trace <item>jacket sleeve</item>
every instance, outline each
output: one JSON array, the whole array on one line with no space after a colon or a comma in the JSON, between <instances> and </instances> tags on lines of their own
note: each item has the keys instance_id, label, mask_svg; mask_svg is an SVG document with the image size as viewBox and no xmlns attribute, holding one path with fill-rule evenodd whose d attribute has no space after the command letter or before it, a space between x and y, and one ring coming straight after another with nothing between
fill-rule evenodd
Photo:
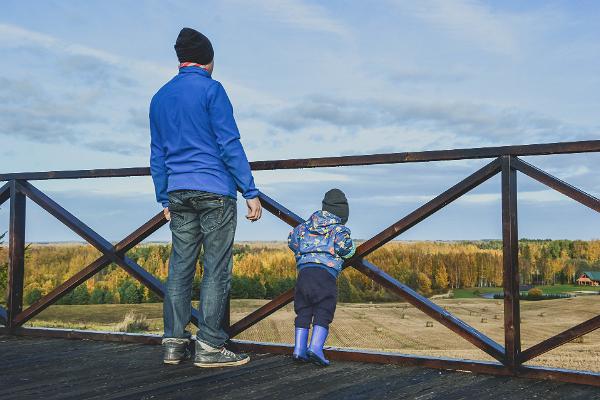
<instances>
[{"instance_id":1,"label":"jacket sleeve","mask_svg":"<svg viewBox=\"0 0 600 400\"><path fill-rule=\"evenodd\" d=\"M151 105L150 112L151 149L150 156L150 169L155 189L156 200L164 207L168 207L169 203L167 191L168 181L167 169L165 163L165 156L164 149L157 125L154 120L153 112Z\"/></svg>"},{"instance_id":2,"label":"jacket sleeve","mask_svg":"<svg viewBox=\"0 0 600 400\"><path fill-rule=\"evenodd\" d=\"M350 236L351 233L349 229L344 227L341 231L336 233L336 236L334 242L334 249L337 255L345 259L351 258L354 255L356 248Z\"/></svg>"},{"instance_id":3,"label":"jacket sleeve","mask_svg":"<svg viewBox=\"0 0 600 400\"><path fill-rule=\"evenodd\" d=\"M295 228L289 233L288 238L288 247L296 254L299 248L299 246L298 237L296 233L296 229Z\"/></svg>"},{"instance_id":4,"label":"jacket sleeve","mask_svg":"<svg viewBox=\"0 0 600 400\"><path fill-rule=\"evenodd\" d=\"M223 87L218 81L209 88L207 96L208 109L211 127L216 136L222 159L229 172L233 177L237 187L240 191L245 199L249 199L257 197L259 193L255 186L254 181L246 155L240 141L240 135L233 114L233 108L229 99Z\"/></svg>"}]
</instances>

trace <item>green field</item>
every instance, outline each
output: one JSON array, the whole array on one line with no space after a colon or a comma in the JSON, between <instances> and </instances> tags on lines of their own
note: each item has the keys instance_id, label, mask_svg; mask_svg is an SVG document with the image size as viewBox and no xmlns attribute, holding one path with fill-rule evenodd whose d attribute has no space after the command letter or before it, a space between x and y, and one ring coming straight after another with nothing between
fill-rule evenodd
<instances>
[{"instance_id":1,"label":"green field","mask_svg":"<svg viewBox=\"0 0 600 400\"><path fill-rule=\"evenodd\" d=\"M541 289L544 294L550 294L571 293L579 291L587 291L600 292L600 287L584 286L565 284L559 284L555 285L546 285L534 286L537 288ZM484 288L473 288L453 289L453 298L457 299L470 298L479 298L481 294L492 293L503 293L503 287L486 287Z\"/></svg>"}]
</instances>

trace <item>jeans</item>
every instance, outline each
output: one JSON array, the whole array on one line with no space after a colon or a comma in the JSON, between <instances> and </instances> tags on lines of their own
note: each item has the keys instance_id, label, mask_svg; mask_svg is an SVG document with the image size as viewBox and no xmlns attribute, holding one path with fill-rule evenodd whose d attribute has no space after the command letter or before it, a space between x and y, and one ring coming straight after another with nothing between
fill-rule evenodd
<instances>
[{"instance_id":1,"label":"jeans","mask_svg":"<svg viewBox=\"0 0 600 400\"><path fill-rule=\"evenodd\" d=\"M300 328L310 328L311 323L317 325L328 328L333 319L336 307L337 299L337 289L336 280L334 276L321 267L307 267L300 270L296 283L294 301L294 307L296 314L295 323L295 327Z\"/></svg>"},{"instance_id":2,"label":"jeans","mask_svg":"<svg viewBox=\"0 0 600 400\"><path fill-rule=\"evenodd\" d=\"M214 347L222 347L229 337L223 328L224 318L230 290L233 260L232 251L237 219L236 200L229 197L196 190L181 190L169 193L169 210L171 215L170 228L172 232L172 249L169 265L169 270L163 307L164 331L164 338L189 338L191 334L184 329L191 320L191 307L192 287L197 261L201 247L203 247L203 275L200 290L199 321L197 339Z\"/></svg>"}]
</instances>

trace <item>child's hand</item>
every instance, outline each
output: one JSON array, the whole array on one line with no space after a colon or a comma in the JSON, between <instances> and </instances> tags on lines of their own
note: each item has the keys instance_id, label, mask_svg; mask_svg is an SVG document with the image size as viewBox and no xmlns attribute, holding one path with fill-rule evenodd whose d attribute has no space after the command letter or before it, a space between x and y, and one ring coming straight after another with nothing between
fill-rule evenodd
<instances>
[{"instance_id":1,"label":"child's hand","mask_svg":"<svg viewBox=\"0 0 600 400\"><path fill-rule=\"evenodd\" d=\"M168 207L165 207L163 211L164 215L168 222L169 220L170 222L171 217L170 216L170 212Z\"/></svg>"}]
</instances>

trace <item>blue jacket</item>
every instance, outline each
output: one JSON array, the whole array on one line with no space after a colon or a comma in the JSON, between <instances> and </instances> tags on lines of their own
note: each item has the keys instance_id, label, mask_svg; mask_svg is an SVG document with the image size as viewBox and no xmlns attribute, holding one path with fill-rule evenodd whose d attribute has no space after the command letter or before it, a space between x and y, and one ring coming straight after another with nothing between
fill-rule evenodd
<instances>
[{"instance_id":1,"label":"blue jacket","mask_svg":"<svg viewBox=\"0 0 600 400\"><path fill-rule=\"evenodd\" d=\"M192 190L200 190L236 198L238 188L246 199L254 198L258 195L248 161L240 141L240 135L234 119L232 106L222 85L211 78L209 72L199 67L192 66L181 68L178 74L162 87L152 98L150 109L151 150L150 163L151 173L154 183L157 201L165 207L168 206L168 192L185 189Z\"/></svg>"},{"instance_id":2,"label":"blue jacket","mask_svg":"<svg viewBox=\"0 0 600 400\"><path fill-rule=\"evenodd\" d=\"M351 233L349 229L341 223L341 219L335 215L326 211L319 210L312 214L310 218L293 229L288 236L288 246L294 253L298 269L310 266L316 266L324 268L337 277L341 269L345 259L352 257L355 251L355 246L351 238Z\"/></svg>"}]
</instances>

